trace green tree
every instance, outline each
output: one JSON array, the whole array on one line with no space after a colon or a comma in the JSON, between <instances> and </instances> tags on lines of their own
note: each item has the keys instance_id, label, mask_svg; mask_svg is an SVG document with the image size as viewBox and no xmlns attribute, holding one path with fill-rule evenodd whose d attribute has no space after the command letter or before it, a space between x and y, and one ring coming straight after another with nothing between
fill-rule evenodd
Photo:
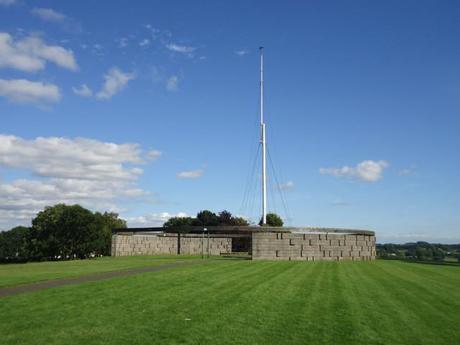
<instances>
[{"instance_id":1,"label":"green tree","mask_svg":"<svg viewBox=\"0 0 460 345\"><path fill-rule=\"evenodd\" d=\"M229 211L223 210L225 211L221 211L218 215L218 221L219 225L238 226L248 226L249 224L244 218L240 217L236 217L232 215Z\"/></svg>"},{"instance_id":2,"label":"green tree","mask_svg":"<svg viewBox=\"0 0 460 345\"><path fill-rule=\"evenodd\" d=\"M206 226L215 226L219 224L219 220L217 215L214 213L208 210L204 210L199 212L198 211L196 218L197 222L198 220L197 225Z\"/></svg>"},{"instance_id":3,"label":"green tree","mask_svg":"<svg viewBox=\"0 0 460 345\"><path fill-rule=\"evenodd\" d=\"M180 229L180 228L184 229L188 227L192 226L194 219L190 217L170 217L163 225L163 227Z\"/></svg>"},{"instance_id":4,"label":"green tree","mask_svg":"<svg viewBox=\"0 0 460 345\"><path fill-rule=\"evenodd\" d=\"M32 222L32 236L37 250L36 255L51 259L82 258L88 257L92 254L99 255L104 253L104 244L107 239L104 233L101 219L97 217L90 211L78 205L68 206L64 204L59 204L51 207L46 207L44 211L39 212Z\"/></svg>"},{"instance_id":5,"label":"green tree","mask_svg":"<svg viewBox=\"0 0 460 345\"><path fill-rule=\"evenodd\" d=\"M29 259L30 253L29 247L31 230L27 227L21 226L17 226L8 231L0 232L0 260L5 261L26 261Z\"/></svg>"},{"instance_id":6,"label":"green tree","mask_svg":"<svg viewBox=\"0 0 460 345\"><path fill-rule=\"evenodd\" d=\"M278 227L282 227L284 223L280 216L274 213L268 213L266 216L266 226ZM262 217L258 225L262 226Z\"/></svg>"},{"instance_id":7,"label":"green tree","mask_svg":"<svg viewBox=\"0 0 460 345\"><path fill-rule=\"evenodd\" d=\"M221 225L232 225L233 217L231 213L228 211L224 210L218 213L218 223Z\"/></svg>"},{"instance_id":8,"label":"green tree","mask_svg":"<svg viewBox=\"0 0 460 345\"><path fill-rule=\"evenodd\" d=\"M231 226L232 225L237 226L248 226L250 225L248 221L242 217L233 217Z\"/></svg>"},{"instance_id":9,"label":"green tree","mask_svg":"<svg viewBox=\"0 0 460 345\"><path fill-rule=\"evenodd\" d=\"M121 219L117 213L110 212L106 212L102 213L96 212L95 214L95 218L97 225L102 231L102 237L98 238L99 241L98 244L99 249L96 251L103 255L110 255L111 251L111 246L112 230L119 228L126 228L127 224L125 220Z\"/></svg>"}]
</instances>

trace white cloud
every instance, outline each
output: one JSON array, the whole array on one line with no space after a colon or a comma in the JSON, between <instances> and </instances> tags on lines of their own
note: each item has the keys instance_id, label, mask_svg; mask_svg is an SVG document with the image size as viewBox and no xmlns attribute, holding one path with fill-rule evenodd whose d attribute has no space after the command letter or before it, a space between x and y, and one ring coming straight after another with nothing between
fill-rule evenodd
<instances>
[{"instance_id":1,"label":"white cloud","mask_svg":"<svg viewBox=\"0 0 460 345\"><path fill-rule=\"evenodd\" d=\"M60 90L56 85L39 82L30 81L25 79L18 79L8 80L0 79L0 95L14 102L25 103L35 103L39 104L44 103L53 103L58 102L61 98Z\"/></svg>"},{"instance_id":2,"label":"white cloud","mask_svg":"<svg viewBox=\"0 0 460 345\"><path fill-rule=\"evenodd\" d=\"M111 99L114 95L122 90L130 80L134 79L135 77L133 73L126 73L115 67L108 71L108 73L104 76L105 82L101 91L96 94L96 97L101 100Z\"/></svg>"},{"instance_id":3,"label":"white cloud","mask_svg":"<svg viewBox=\"0 0 460 345\"><path fill-rule=\"evenodd\" d=\"M146 39L142 40L140 43L139 41L139 46L144 47L150 45L150 41L149 39Z\"/></svg>"},{"instance_id":4,"label":"white cloud","mask_svg":"<svg viewBox=\"0 0 460 345\"><path fill-rule=\"evenodd\" d=\"M201 177L204 173L204 170L200 169L197 170L185 171L183 171L178 173L177 176L178 178L185 179L192 179Z\"/></svg>"},{"instance_id":5,"label":"white cloud","mask_svg":"<svg viewBox=\"0 0 460 345\"><path fill-rule=\"evenodd\" d=\"M17 3L17 0L0 0L0 5L7 6L13 5L13 4Z\"/></svg>"},{"instance_id":6,"label":"white cloud","mask_svg":"<svg viewBox=\"0 0 460 345\"><path fill-rule=\"evenodd\" d=\"M295 185L293 181L289 181L287 182L282 184L281 183L279 187L283 190L292 189Z\"/></svg>"},{"instance_id":7,"label":"white cloud","mask_svg":"<svg viewBox=\"0 0 460 345\"><path fill-rule=\"evenodd\" d=\"M122 38L120 38L118 43L118 47L120 48L124 48L128 46L128 38L124 37Z\"/></svg>"},{"instance_id":8,"label":"white cloud","mask_svg":"<svg viewBox=\"0 0 460 345\"><path fill-rule=\"evenodd\" d=\"M35 8L31 10L31 13L36 16L45 21L52 22L61 22L65 21L67 17L63 14L52 9L48 8Z\"/></svg>"},{"instance_id":9,"label":"white cloud","mask_svg":"<svg viewBox=\"0 0 460 345\"><path fill-rule=\"evenodd\" d=\"M132 184L121 181L98 181L54 178L45 181L25 179L16 180L9 183L0 184L0 226L7 224L11 226L19 224L30 224L30 220L34 217L36 213L44 209L44 207L59 203L74 204L81 204L82 206L100 210L117 210L116 201L122 198L135 198L145 196L146 192Z\"/></svg>"},{"instance_id":10,"label":"white cloud","mask_svg":"<svg viewBox=\"0 0 460 345\"><path fill-rule=\"evenodd\" d=\"M92 90L85 84L83 84L79 87L72 87L73 92L77 95L84 97L91 97L93 94Z\"/></svg>"},{"instance_id":11,"label":"white cloud","mask_svg":"<svg viewBox=\"0 0 460 345\"><path fill-rule=\"evenodd\" d=\"M180 53L187 54L194 52L196 49L195 47L180 45L172 43L170 43L166 45L167 49L171 50L172 51Z\"/></svg>"},{"instance_id":12,"label":"white cloud","mask_svg":"<svg viewBox=\"0 0 460 345\"><path fill-rule=\"evenodd\" d=\"M377 161L367 160L358 164L354 167L345 166L341 168L320 168L320 173L340 177L346 177L355 178L363 181L370 182L375 182L381 179L384 169L388 167L388 162L383 160Z\"/></svg>"},{"instance_id":13,"label":"white cloud","mask_svg":"<svg viewBox=\"0 0 460 345\"><path fill-rule=\"evenodd\" d=\"M162 155L162 152L157 150L152 150L148 152L147 153L146 155L149 160L154 160Z\"/></svg>"},{"instance_id":14,"label":"white cloud","mask_svg":"<svg viewBox=\"0 0 460 345\"><path fill-rule=\"evenodd\" d=\"M6 183L0 183L0 226L20 224L26 224L35 214L46 206L62 202L69 204L79 203L86 207L103 210L117 210L116 202L121 199L128 199L144 197L149 194L137 186L137 179L142 173L141 168L131 166L143 163L142 152L137 144L118 144L83 138L71 139L54 137L40 138L29 140L10 135L0 135L0 167L27 172L38 175L40 179L19 179Z\"/></svg>"},{"instance_id":15,"label":"white cloud","mask_svg":"<svg viewBox=\"0 0 460 345\"><path fill-rule=\"evenodd\" d=\"M162 212L160 213L153 213L145 215L125 218L127 221L129 227L159 227L163 225L166 221L172 217L185 217L188 215L182 211L176 214L171 214L167 212Z\"/></svg>"},{"instance_id":16,"label":"white cloud","mask_svg":"<svg viewBox=\"0 0 460 345\"><path fill-rule=\"evenodd\" d=\"M179 80L178 76L174 75L173 75L167 79L166 84L166 89L169 91L176 91L178 90L178 86Z\"/></svg>"},{"instance_id":17,"label":"white cloud","mask_svg":"<svg viewBox=\"0 0 460 345\"><path fill-rule=\"evenodd\" d=\"M243 56L248 54L249 52L248 50L242 49L243 50L239 50L235 51L235 54L239 56Z\"/></svg>"},{"instance_id":18,"label":"white cloud","mask_svg":"<svg viewBox=\"0 0 460 345\"><path fill-rule=\"evenodd\" d=\"M48 45L42 41L39 37L30 36L14 42L10 34L2 32L0 34L0 67L7 67L29 72L33 72L44 69L47 61L54 63L59 66L73 71L77 71L78 67L72 51L56 45Z\"/></svg>"},{"instance_id":19,"label":"white cloud","mask_svg":"<svg viewBox=\"0 0 460 345\"><path fill-rule=\"evenodd\" d=\"M0 135L0 165L12 168L26 169L40 176L50 177L95 180L136 180L143 170L137 168L127 168L122 164L127 163L138 164L143 162L138 144L117 144L82 138L71 139L59 137L39 137L33 140L29 140L11 135Z\"/></svg>"}]
</instances>

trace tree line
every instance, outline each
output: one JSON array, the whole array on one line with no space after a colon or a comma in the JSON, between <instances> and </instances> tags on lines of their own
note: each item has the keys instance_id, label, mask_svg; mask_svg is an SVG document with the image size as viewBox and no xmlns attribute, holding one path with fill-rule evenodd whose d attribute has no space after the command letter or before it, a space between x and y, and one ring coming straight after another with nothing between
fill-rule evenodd
<instances>
[{"instance_id":1,"label":"tree line","mask_svg":"<svg viewBox=\"0 0 460 345\"><path fill-rule=\"evenodd\" d=\"M460 262L460 244L433 244L426 242L419 241L419 242L400 244L376 244L377 255L379 258L392 259L417 260L418 261L431 261L442 262L447 260L454 261L456 260Z\"/></svg>"},{"instance_id":2,"label":"tree line","mask_svg":"<svg viewBox=\"0 0 460 345\"><path fill-rule=\"evenodd\" d=\"M54 206L47 207L33 219L31 227L17 226L8 231L0 232L0 262L17 262L72 259L83 259L92 256L110 255L112 229L126 227L126 222L115 213L105 212L106 213L93 212L78 205L58 204Z\"/></svg>"},{"instance_id":3,"label":"tree line","mask_svg":"<svg viewBox=\"0 0 460 345\"><path fill-rule=\"evenodd\" d=\"M196 217L173 217L164 223L163 227L168 228L182 229L185 230L189 227L196 226L247 226L251 225L245 218L232 215L228 210L224 210L216 214L214 212L207 210L203 210L197 213ZM274 213L268 213L266 219L266 225L277 227L283 226L283 221L281 217ZM262 226L262 219L258 224Z\"/></svg>"}]
</instances>

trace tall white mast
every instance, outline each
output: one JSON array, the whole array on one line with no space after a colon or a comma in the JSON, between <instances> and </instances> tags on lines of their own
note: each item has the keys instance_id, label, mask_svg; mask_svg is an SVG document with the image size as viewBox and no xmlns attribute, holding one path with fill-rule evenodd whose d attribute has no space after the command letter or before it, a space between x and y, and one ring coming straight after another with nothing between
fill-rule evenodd
<instances>
[{"instance_id":1,"label":"tall white mast","mask_svg":"<svg viewBox=\"0 0 460 345\"><path fill-rule=\"evenodd\" d=\"M262 155L262 225L266 225L267 205L267 193L266 186L267 188L266 179L266 135L264 119L264 87L263 58L263 47L260 47L260 109L260 117L261 133Z\"/></svg>"}]
</instances>

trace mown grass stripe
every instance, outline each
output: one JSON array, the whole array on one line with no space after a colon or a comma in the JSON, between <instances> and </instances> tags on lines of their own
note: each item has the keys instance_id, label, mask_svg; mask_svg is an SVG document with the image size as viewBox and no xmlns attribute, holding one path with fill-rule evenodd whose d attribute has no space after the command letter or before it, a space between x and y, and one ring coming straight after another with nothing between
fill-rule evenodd
<instances>
[{"instance_id":1,"label":"mown grass stripe","mask_svg":"<svg viewBox=\"0 0 460 345\"><path fill-rule=\"evenodd\" d=\"M0 299L0 331L2 344L67 344L216 344L412 344L451 344L460 334L456 326L460 321L458 296L459 290L455 284L456 278L449 278L453 271L445 275L441 284L434 279L444 267L421 269L410 264L395 262L266 262L210 260L201 265L114 279ZM436 271L430 278L431 269Z\"/></svg>"}]
</instances>

